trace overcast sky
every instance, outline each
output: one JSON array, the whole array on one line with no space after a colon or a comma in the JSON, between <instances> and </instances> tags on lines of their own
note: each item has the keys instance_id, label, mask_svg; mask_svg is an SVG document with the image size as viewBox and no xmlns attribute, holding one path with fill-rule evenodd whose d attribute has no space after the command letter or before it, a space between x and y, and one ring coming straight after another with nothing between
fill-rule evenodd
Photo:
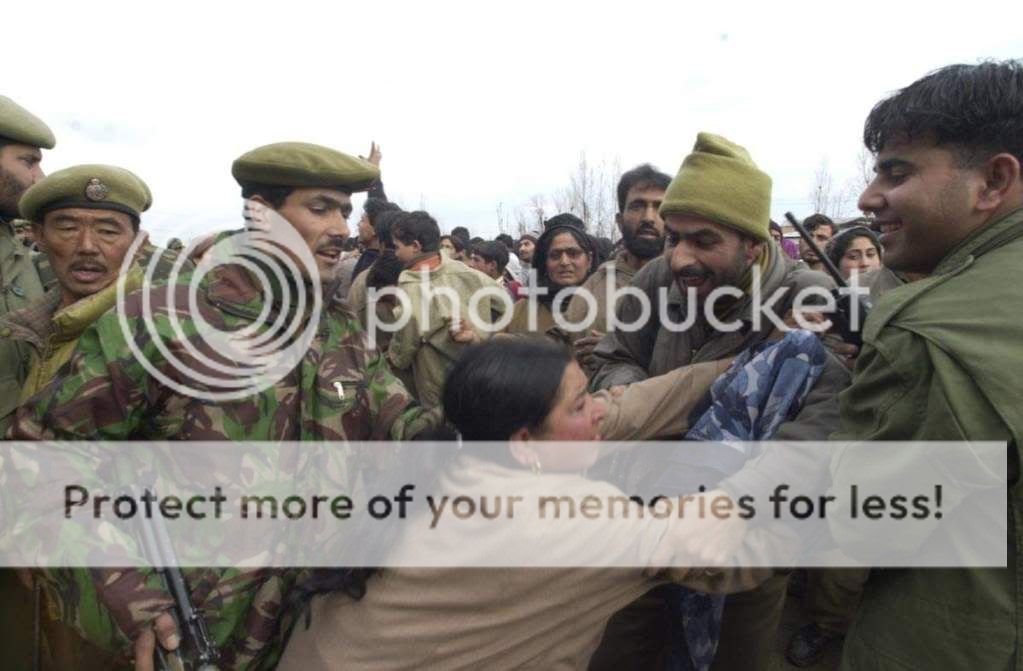
<instances>
[{"instance_id":1,"label":"overcast sky","mask_svg":"<svg viewBox=\"0 0 1023 671\"><path fill-rule=\"evenodd\" d=\"M673 175L700 131L713 131L747 147L757 163L774 178L774 217L789 209L808 215L815 170L826 159L839 190L855 177L863 119L878 98L947 63L1023 56L1023 6L1018 2L958 2L950 4L881 2L809 3L555 2L303 2L106 2L92 0L69 3L5 2L1 43L4 55L0 91L31 110L52 126L59 144L43 158L46 172L88 161L117 164L137 172L154 191L154 205L143 221L157 242L239 225L241 202L229 169L234 158L257 145L284 140L319 142L354 154L367 154L371 139L382 144L384 181L390 196L407 207L426 206L446 231L460 224L487 238L497 233L495 207L515 208L535 193L549 193L565 186L582 150L594 161L619 159L624 169L647 160Z\"/></svg>"}]
</instances>

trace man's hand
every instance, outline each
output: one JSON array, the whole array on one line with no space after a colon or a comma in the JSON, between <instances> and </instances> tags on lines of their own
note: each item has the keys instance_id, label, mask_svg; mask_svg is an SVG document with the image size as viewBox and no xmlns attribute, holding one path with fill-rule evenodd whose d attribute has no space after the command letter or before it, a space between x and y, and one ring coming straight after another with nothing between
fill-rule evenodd
<instances>
[{"instance_id":1,"label":"man's hand","mask_svg":"<svg viewBox=\"0 0 1023 671\"><path fill-rule=\"evenodd\" d=\"M168 613L163 613L154 619L152 628L146 628L136 639L134 649L135 662L134 667L136 671L154 671L154 657L157 641L163 650L168 651L177 650L180 644L180 639L174 618Z\"/></svg>"},{"instance_id":2,"label":"man's hand","mask_svg":"<svg viewBox=\"0 0 1023 671\"><path fill-rule=\"evenodd\" d=\"M783 319L788 330L804 329L809 330L822 336L821 341L849 370L854 369L856 358L859 353L859 347L844 341L826 327L833 326L829 321L829 317L823 313L815 311L805 310L799 313L800 319L797 319L796 314L790 310ZM784 334L776 330L771 339L780 339Z\"/></svg>"},{"instance_id":3,"label":"man's hand","mask_svg":"<svg viewBox=\"0 0 1023 671\"><path fill-rule=\"evenodd\" d=\"M596 330L590 330L589 335L581 337L575 340L573 344L574 352L577 360L584 369L592 364L592 354L594 349L603 337L604 334Z\"/></svg>"},{"instance_id":4,"label":"man's hand","mask_svg":"<svg viewBox=\"0 0 1023 671\"><path fill-rule=\"evenodd\" d=\"M451 320L449 327L449 336L456 343L469 345L474 344L478 344L481 340L479 336L469 325L465 320L461 319Z\"/></svg>"},{"instance_id":5,"label":"man's hand","mask_svg":"<svg viewBox=\"0 0 1023 671\"><path fill-rule=\"evenodd\" d=\"M797 313L791 310L785 315L784 322L788 330L806 330L820 334L827 332L829 328L833 325L829 317L825 314L817 311L809 310L802 310Z\"/></svg>"},{"instance_id":6,"label":"man's hand","mask_svg":"<svg viewBox=\"0 0 1023 671\"><path fill-rule=\"evenodd\" d=\"M731 500L730 496L720 489L687 498L681 519L673 515L669 526L651 559L648 574L655 574L663 567L715 567L730 566L746 538L747 522L738 516L741 511L734 503L730 506L722 502ZM714 514L715 509L723 512L721 518Z\"/></svg>"},{"instance_id":7,"label":"man's hand","mask_svg":"<svg viewBox=\"0 0 1023 671\"><path fill-rule=\"evenodd\" d=\"M382 153L379 146L375 142L371 142L371 149L368 157L359 157L378 167L379 167L382 157Z\"/></svg>"}]
</instances>

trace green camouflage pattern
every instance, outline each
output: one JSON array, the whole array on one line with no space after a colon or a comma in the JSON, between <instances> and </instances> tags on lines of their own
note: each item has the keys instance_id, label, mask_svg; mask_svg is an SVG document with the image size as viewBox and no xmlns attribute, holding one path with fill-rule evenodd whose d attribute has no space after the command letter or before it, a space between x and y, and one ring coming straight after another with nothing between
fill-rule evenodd
<instances>
[{"instance_id":1,"label":"green camouflage pattern","mask_svg":"<svg viewBox=\"0 0 1023 671\"><path fill-rule=\"evenodd\" d=\"M177 392L159 383L132 354L114 310L105 314L83 333L63 377L51 383L17 412L9 437L20 440L62 440L345 441L403 440L435 427L441 413L420 408L391 372L385 359L368 345L365 332L354 317L336 302L325 304L316 336L299 364L273 386L243 399L214 403ZM222 668L273 668L292 620L287 597L312 571L303 569L226 569L198 568L183 570L196 606L205 610L210 630L222 652ZM130 657L133 638L157 615L173 605L157 574L151 570L72 569L45 571L47 592L64 620L100 648ZM263 294L248 271L235 264L215 267L199 282L196 310L218 329L233 330L252 325L263 308ZM168 291L152 292L150 313L156 325L156 336L193 369L210 371L185 350L167 317L175 310L184 335L206 356L226 362L199 337L194 315L188 313L188 285L193 273L187 269L169 288L176 300L172 309ZM126 297L124 310L134 342L155 367L173 379L197 389L203 386L167 364L143 323L142 289ZM361 464L347 463L352 472L323 474L348 485ZM88 554L88 545L102 540L82 538L81 557ZM263 462L258 467L275 468L279 465ZM341 396L334 383L339 381L345 393ZM184 564L187 553L177 548Z\"/></svg>"},{"instance_id":2,"label":"green camouflage pattern","mask_svg":"<svg viewBox=\"0 0 1023 671\"><path fill-rule=\"evenodd\" d=\"M44 284L40 278L39 269L33 260L33 253L16 238L9 223L0 219L0 317L26 307L44 295ZM28 372L31 350L27 345L8 338L0 327L0 429L5 430L7 426L7 418L16 408L21 386Z\"/></svg>"}]
</instances>

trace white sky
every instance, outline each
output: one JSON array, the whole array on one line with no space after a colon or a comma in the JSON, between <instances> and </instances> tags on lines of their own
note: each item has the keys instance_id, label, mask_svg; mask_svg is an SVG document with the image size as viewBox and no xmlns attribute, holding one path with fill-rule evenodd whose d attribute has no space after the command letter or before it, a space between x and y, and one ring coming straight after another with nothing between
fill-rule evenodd
<instances>
[{"instance_id":1,"label":"white sky","mask_svg":"<svg viewBox=\"0 0 1023 671\"><path fill-rule=\"evenodd\" d=\"M772 175L775 219L787 209L809 215L809 195L817 166L826 158L838 189L855 176L863 119L878 98L947 63L1023 56L1023 4L1008 2L901 3L897 2L794 3L570 2L302 2L108 2L84 0L71 3L5 2L0 46L4 55L0 91L31 110L52 126L59 144L43 158L46 171L89 162L118 164L139 174L154 191L154 206L142 221L157 241L239 226L241 203L229 169L234 157L260 144L285 140L315 141L352 153L367 154L371 139L382 144L384 181L389 195L407 207L426 206L446 231L460 224L487 238L497 233L495 207L515 208L532 195L564 187L582 149L594 160L620 158L624 170L647 160L673 175L700 130L717 132L747 147L760 167Z\"/></svg>"}]
</instances>

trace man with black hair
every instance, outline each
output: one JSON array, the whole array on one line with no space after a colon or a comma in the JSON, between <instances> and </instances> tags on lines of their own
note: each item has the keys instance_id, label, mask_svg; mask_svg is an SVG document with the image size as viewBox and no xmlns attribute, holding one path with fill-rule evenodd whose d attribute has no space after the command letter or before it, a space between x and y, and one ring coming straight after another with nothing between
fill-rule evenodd
<instances>
[{"instance_id":1,"label":"man with black hair","mask_svg":"<svg viewBox=\"0 0 1023 671\"><path fill-rule=\"evenodd\" d=\"M16 238L10 222L19 216L18 203L24 192L44 176L41 167L42 149L52 149L55 145L55 138L49 127L37 117L7 97L0 95L0 316L22 308L43 296L45 279L41 277L31 251ZM22 343L0 338L0 417L7 416L16 407L20 392L20 380L24 379L30 350Z\"/></svg>"},{"instance_id":2,"label":"man with black hair","mask_svg":"<svg viewBox=\"0 0 1023 671\"><path fill-rule=\"evenodd\" d=\"M664 225L659 210L671 177L648 164L643 164L624 173L617 186L618 211L615 216L625 247L615 258L600 265L598 269L580 289L596 299L596 310L587 336L577 339L574 344L579 362L588 373L593 371L592 351L603 335L611 329L608 319L615 307L612 297L618 288L630 284L634 275L650 260L660 255L664 249ZM582 296L575 296L569 306L566 318L578 323L587 319L588 305Z\"/></svg>"},{"instance_id":3,"label":"man with black hair","mask_svg":"<svg viewBox=\"0 0 1023 671\"><path fill-rule=\"evenodd\" d=\"M509 293L513 301L518 299L521 286L520 282L510 277L508 266L510 255L506 247L502 242L497 240L481 243L473 248L469 261L469 266L483 273L505 288Z\"/></svg>"},{"instance_id":4,"label":"man with black hair","mask_svg":"<svg viewBox=\"0 0 1023 671\"><path fill-rule=\"evenodd\" d=\"M490 278L460 262L445 258L439 251L440 231L438 224L426 211L416 211L398 215L391 228L396 258L405 266L397 281L398 288L408 297L407 312L403 308L397 318L404 324L392 334L387 353L389 362L397 371L411 371L416 397L427 408L439 406L445 373L466 345L455 341L449 335L449 330L457 319L468 325L480 339L490 336L489 326L511 301L501 301L492 289L502 290ZM470 300L478 293L484 297L476 302L475 311L470 310Z\"/></svg>"},{"instance_id":5,"label":"man with black hair","mask_svg":"<svg viewBox=\"0 0 1023 671\"><path fill-rule=\"evenodd\" d=\"M299 359L280 378L245 395L211 402L202 392L210 390L209 371L188 353L229 366L234 363L193 325L200 319L223 331L247 329L260 336L267 333L266 314L275 309L294 320L308 319L308 313L288 313L284 287L266 282L237 262L215 266L193 285L191 272L177 277L178 286L195 294L188 306L173 302L174 291L149 292L148 283L126 297L122 310L104 312L83 333L60 379L50 384L17 410L11 433L18 440L185 440L246 441L401 440L434 426L440 417L417 406L349 312L328 296L306 349L291 352ZM282 260L277 268L293 287L313 293L332 286L351 208L351 193L366 189L380 174L374 165L329 148L305 143L286 142L258 147L237 158L231 170L249 204L250 227L271 221L268 230L307 246L323 286L312 285L313 268L300 263L296 273ZM196 606L206 610L225 668L271 668L291 621L285 598L309 574L293 569L195 568L204 585L191 595ZM173 647L180 639L167 612L174 603L150 568L77 573L60 613L108 652L136 654L137 669L153 659L155 621L161 645ZM150 376L127 338L130 333L144 333L164 346L148 350L148 365L174 373L174 385ZM114 182L99 174L90 178L77 197L114 204ZM98 267L68 268L77 283L95 282ZM162 320L147 329L145 323L154 312L174 313L172 326ZM251 377L250 368L222 372L236 380ZM304 250L284 248L289 257L307 258ZM279 214L281 228L265 207ZM205 384L196 378L198 370L207 376ZM178 352L173 363L163 353ZM83 596L82 587L96 590Z\"/></svg>"},{"instance_id":6,"label":"man with black hair","mask_svg":"<svg viewBox=\"0 0 1023 671\"><path fill-rule=\"evenodd\" d=\"M525 268L531 268L536 244L539 237L538 233L532 231L528 231L521 235L516 245L516 253Z\"/></svg>"},{"instance_id":7,"label":"man with black hair","mask_svg":"<svg viewBox=\"0 0 1023 671\"><path fill-rule=\"evenodd\" d=\"M834 284L823 274L796 267L769 237L771 178L756 166L746 149L711 133L699 133L695 145L664 193L659 210L665 224L666 250L643 267L633 278L635 293L621 297L615 309L620 322L632 326L607 333L592 352L596 367L590 383L596 390L630 384L696 363L731 357L767 341L779 328L762 309L771 304L780 320L804 289L827 290ZM712 671L767 669L774 648L784 600L786 576L776 574L752 591L731 595L725 601ZM773 440L825 440L838 424L837 394L848 384L849 372L836 358L829 356L822 373L809 391L796 415L779 425ZM623 668L623 656L657 652L633 640L640 623L662 617L663 605L646 598L610 622L604 643L595 657L601 669ZM753 466L718 475L717 480L703 483L734 500L745 494L762 501L771 494L759 469L781 468L781 452L766 450ZM612 468L612 477L630 489L637 483L653 484L662 474L649 461L622 456ZM799 465L809 479L826 470L827 453L810 454ZM721 200L720 192L742 193L744 198ZM708 544L721 529L708 529Z\"/></svg>"},{"instance_id":8,"label":"man with black hair","mask_svg":"<svg viewBox=\"0 0 1023 671\"><path fill-rule=\"evenodd\" d=\"M509 234L501 233L494 239L504 246L508 254L508 258L503 276L510 283L517 285L513 294L513 298L517 298L518 292L518 288L526 279L523 273L523 265L520 260L515 251L515 244L513 239Z\"/></svg>"},{"instance_id":9,"label":"man with black hair","mask_svg":"<svg viewBox=\"0 0 1023 671\"><path fill-rule=\"evenodd\" d=\"M391 236L391 227L393 223L403 212L399 209L390 209L379 213L376 217L374 229L376 238L381 250L380 254L370 268L380 264L390 269L397 268L399 272L402 266L401 262L396 259L393 240ZM348 307L359 320L364 328L369 328L367 291L370 286L368 271L360 274L354 278L345 298ZM389 333L385 338L383 333L378 329L376 334L378 346L381 352L386 350L385 344L389 339ZM387 319L380 321L380 310L378 309L378 323L388 323L393 320Z\"/></svg>"},{"instance_id":10,"label":"man with black hair","mask_svg":"<svg viewBox=\"0 0 1023 671\"><path fill-rule=\"evenodd\" d=\"M398 205L378 198L370 197L364 202L363 213L358 223L358 239L363 249L353 271L353 278L358 276L370 266L380 255L383 249L375 230L376 221L381 213L389 211L402 211Z\"/></svg>"},{"instance_id":11,"label":"man with black hair","mask_svg":"<svg viewBox=\"0 0 1023 671\"><path fill-rule=\"evenodd\" d=\"M803 224L807 231L821 250L825 249L828 243L836 235L837 227L832 219L822 214L813 214L805 219ZM801 237L799 243L800 258L809 269L817 271L823 271L823 263Z\"/></svg>"},{"instance_id":12,"label":"man with black hair","mask_svg":"<svg viewBox=\"0 0 1023 671\"><path fill-rule=\"evenodd\" d=\"M499 242L505 246L509 253L514 253L514 242L511 236L505 233L501 233L495 237L495 241Z\"/></svg>"},{"instance_id":13,"label":"man with black hair","mask_svg":"<svg viewBox=\"0 0 1023 671\"><path fill-rule=\"evenodd\" d=\"M500 282L507 264L509 256L507 249L499 240L482 242L472 249L468 265L472 268L481 272L496 281Z\"/></svg>"},{"instance_id":14,"label":"man with black hair","mask_svg":"<svg viewBox=\"0 0 1023 671\"><path fill-rule=\"evenodd\" d=\"M864 126L864 144L876 155L875 176L860 197L859 208L873 214L885 251L884 265L895 271L926 276L882 295L871 312L851 387L841 396L841 429L832 437L839 440L996 441L1008 443L1007 568L931 569L889 569L870 573L858 613L845 640L843 669L1004 669L1020 667L1023 632L1019 521L1023 516L1023 488L1019 476L1023 429L1023 359L1019 353L1023 335L1023 295L1016 281L1023 258L1023 60L942 67L874 105ZM890 478L893 464L875 459L867 463L854 451L845 453L831 474L836 492L871 477ZM832 518L832 532L851 546L876 541ZM986 493L981 483L963 482L959 488L946 488L945 501ZM900 549L911 554L926 540L926 528L899 536ZM930 466L946 478L957 473L956 466L938 459ZM956 458L972 459L971 448L964 444Z\"/></svg>"}]
</instances>

